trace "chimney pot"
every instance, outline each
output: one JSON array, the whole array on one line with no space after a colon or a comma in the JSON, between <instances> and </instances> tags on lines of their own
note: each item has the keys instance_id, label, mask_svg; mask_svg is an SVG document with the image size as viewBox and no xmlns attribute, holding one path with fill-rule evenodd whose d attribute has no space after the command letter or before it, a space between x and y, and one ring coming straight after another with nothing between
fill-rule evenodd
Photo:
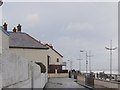
<instances>
[{"instance_id":1,"label":"chimney pot","mask_svg":"<svg viewBox=\"0 0 120 90\"><path fill-rule=\"evenodd\" d=\"M19 23L17 27L18 32L21 32L21 25Z\"/></svg>"},{"instance_id":2,"label":"chimney pot","mask_svg":"<svg viewBox=\"0 0 120 90\"><path fill-rule=\"evenodd\" d=\"M4 30L8 31L7 30L7 25L6 21L3 25Z\"/></svg>"},{"instance_id":3,"label":"chimney pot","mask_svg":"<svg viewBox=\"0 0 120 90\"><path fill-rule=\"evenodd\" d=\"M16 32L16 28L14 26L13 32Z\"/></svg>"}]
</instances>

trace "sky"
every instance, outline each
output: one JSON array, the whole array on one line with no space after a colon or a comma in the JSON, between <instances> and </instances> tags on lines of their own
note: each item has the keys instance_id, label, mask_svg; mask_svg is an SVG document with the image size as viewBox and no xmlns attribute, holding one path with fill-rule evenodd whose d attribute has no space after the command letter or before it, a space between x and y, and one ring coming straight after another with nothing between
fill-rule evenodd
<instances>
[{"instance_id":1,"label":"sky","mask_svg":"<svg viewBox=\"0 0 120 90\"><path fill-rule=\"evenodd\" d=\"M5 2L2 7L2 23L5 22L9 23L8 24L8 28L10 31L19 24L23 25L22 26L22 31L27 33L43 43L47 43L52 44L55 49L64 56L63 61L67 61L67 68L70 68L70 62L67 60L71 60L73 62L72 65L73 69L79 69L79 61L80 55L82 60L81 63L81 69L85 71L85 63L86 61L85 56L85 52L81 53L80 54L80 50L88 51L89 52L90 51L92 56L91 59L91 66L92 70L99 70L103 71L105 70L109 70L109 66L110 57L109 52L104 48L110 46L110 41L111 39L113 43L113 47L118 47L118 3L116 2ZM116 49L113 53L113 69L117 69L118 65L118 49Z\"/></svg>"}]
</instances>

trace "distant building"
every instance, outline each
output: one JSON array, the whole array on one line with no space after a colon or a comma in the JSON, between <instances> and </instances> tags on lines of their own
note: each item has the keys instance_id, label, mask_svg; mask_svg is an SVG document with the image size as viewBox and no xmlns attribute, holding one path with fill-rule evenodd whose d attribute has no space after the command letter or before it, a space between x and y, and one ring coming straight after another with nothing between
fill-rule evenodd
<instances>
[{"instance_id":1,"label":"distant building","mask_svg":"<svg viewBox=\"0 0 120 90\"><path fill-rule=\"evenodd\" d=\"M48 72L51 73L55 73L55 70L57 70L57 72L62 72L62 68L63 64L62 60L63 56L57 51L54 49L52 45L46 44L45 45L49 48L48 53L48 57L47 55L48 59L48 68L49 66Z\"/></svg>"}]
</instances>

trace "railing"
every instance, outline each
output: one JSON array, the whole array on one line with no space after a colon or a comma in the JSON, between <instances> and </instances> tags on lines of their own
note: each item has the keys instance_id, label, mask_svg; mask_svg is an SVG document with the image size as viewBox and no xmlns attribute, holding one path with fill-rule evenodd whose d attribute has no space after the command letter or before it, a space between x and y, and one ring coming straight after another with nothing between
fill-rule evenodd
<instances>
[{"instance_id":1,"label":"railing","mask_svg":"<svg viewBox=\"0 0 120 90\"><path fill-rule=\"evenodd\" d=\"M120 82L120 76L117 74L111 74L113 75L102 73L97 74L99 73L95 73L95 79L105 80L108 81L113 81ZM110 78L111 77L113 78ZM110 79L111 79L112 80L110 80Z\"/></svg>"},{"instance_id":2,"label":"railing","mask_svg":"<svg viewBox=\"0 0 120 90\"><path fill-rule=\"evenodd\" d=\"M59 71L58 69L57 73L68 73L68 70L61 70Z\"/></svg>"},{"instance_id":3,"label":"railing","mask_svg":"<svg viewBox=\"0 0 120 90\"><path fill-rule=\"evenodd\" d=\"M68 70L58 70L57 73L68 73ZM55 70L51 70L49 71L47 72L49 73L55 73Z\"/></svg>"},{"instance_id":4,"label":"railing","mask_svg":"<svg viewBox=\"0 0 120 90\"><path fill-rule=\"evenodd\" d=\"M55 73L55 70L51 70L49 71L47 72L49 73Z\"/></svg>"}]
</instances>

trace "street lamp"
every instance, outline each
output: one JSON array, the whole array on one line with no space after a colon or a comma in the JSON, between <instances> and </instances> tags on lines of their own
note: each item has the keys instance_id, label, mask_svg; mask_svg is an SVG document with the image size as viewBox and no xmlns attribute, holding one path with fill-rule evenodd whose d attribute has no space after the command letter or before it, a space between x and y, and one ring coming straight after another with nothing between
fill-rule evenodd
<instances>
[{"instance_id":1,"label":"street lamp","mask_svg":"<svg viewBox=\"0 0 120 90\"><path fill-rule=\"evenodd\" d=\"M116 46L114 49L112 46L112 39L110 42L110 47L108 48L109 47L105 47L106 49L110 51L110 81L112 78L112 51L116 49Z\"/></svg>"},{"instance_id":2,"label":"street lamp","mask_svg":"<svg viewBox=\"0 0 120 90\"><path fill-rule=\"evenodd\" d=\"M76 59L79 60L79 70L81 73L81 60L83 59L79 58L81 59Z\"/></svg>"},{"instance_id":3,"label":"street lamp","mask_svg":"<svg viewBox=\"0 0 120 90\"><path fill-rule=\"evenodd\" d=\"M79 60L79 71L81 71L81 63L82 57L81 59L81 55L80 53L80 58L76 60ZM81 50L80 50L81 53L85 51Z\"/></svg>"},{"instance_id":4,"label":"street lamp","mask_svg":"<svg viewBox=\"0 0 120 90\"><path fill-rule=\"evenodd\" d=\"M89 57L89 72L93 71L91 69L91 58L93 55L92 56L90 51L89 50L89 55L86 57Z\"/></svg>"},{"instance_id":5,"label":"street lamp","mask_svg":"<svg viewBox=\"0 0 120 90\"><path fill-rule=\"evenodd\" d=\"M71 60L67 60L70 62L70 70L72 70L72 61Z\"/></svg>"},{"instance_id":6,"label":"street lamp","mask_svg":"<svg viewBox=\"0 0 120 90\"><path fill-rule=\"evenodd\" d=\"M88 73L88 60L87 56L88 58L87 51L83 50L80 50L80 52L85 52L86 54L86 77Z\"/></svg>"},{"instance_id":7,"label":"street lamp","mask_svg":"<svg viewBox=\"0 0 120 90\"><path fill-rule=\"evenodd\" d=\"M88 73L88 59L87 56L88 58L87 52L88 51L84 51L86 52L86 77Z\"/></svg>"}]
</instances>

